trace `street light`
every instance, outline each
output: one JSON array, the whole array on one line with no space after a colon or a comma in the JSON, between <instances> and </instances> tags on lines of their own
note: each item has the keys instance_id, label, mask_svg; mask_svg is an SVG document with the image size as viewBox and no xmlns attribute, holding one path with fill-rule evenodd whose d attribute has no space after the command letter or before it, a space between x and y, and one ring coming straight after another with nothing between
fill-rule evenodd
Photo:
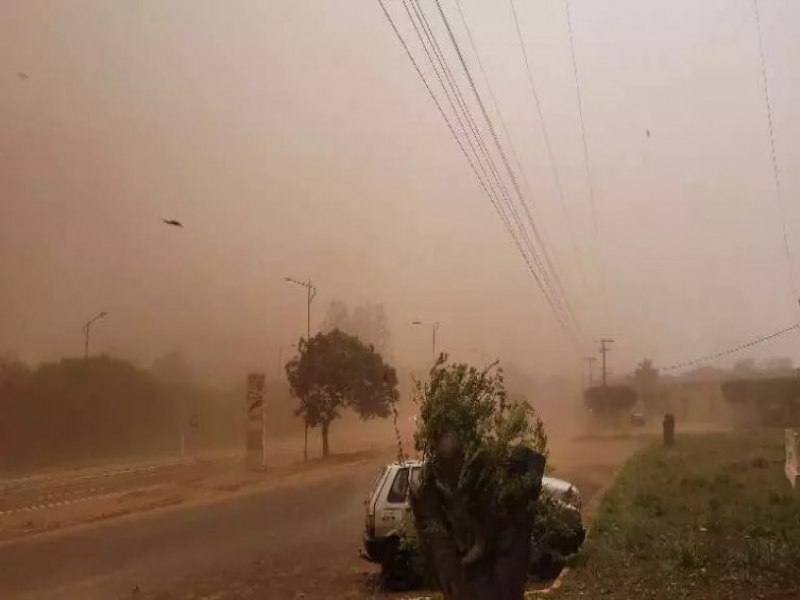
<instances>
[{"instance_id":1,"label":"street light","mask_svg":"<svg viewBox=\"0 0 800 600\"><path fill-rule=\"evenodd\" d=\"M284 351L291 348L294 348L298 345L293 343L294 344L282 345L279 347L277 369L278 376L279 378L281 373L282 359L282 355Z\"/></svg>"},{"instance_id":2,"label":"street light","mask_svg":"<svg viewBox=\"0 0 800 600\"><path fill-rule=\"evenodd\" d=\"M315 297L317 291L310 279L306 282L301 281L290 277L286 277L283 279L287 282L295 284L306 288L307 292L307 343L310 339L310 319L311 303ZM306 417L304 415L304 423L305 427L304 438L304 461L307 460L308 428L308 422ZM305 400L307 404L307 398Z\"/></svg>"},{"instance_id":3,"label":"street light","mask_svg":"<svg viewBox=\"0 0 800 600\"><path fill-rule=\"evenodd\" d=\"M89 351L90 329L92 324L96 321L106 316L108 312L102 311L87 321L83 328L85 339L84 347L85 353L84 360L88 360L89 355Z\"/></svg>"},{"instance_id":4,"label":"street light","mask_svg":"<svg viewBox=\"0 0 800 600\"><path fill-rule=\"evenodd\" d=\"M436 359L436 335L440 325L438 321L433 321L435 322L430 323L432 327L432 355L434 362ZM411 323L412 325L421 326L429 323L417 320L416 320Z\"/></svg>"}]
</instances>

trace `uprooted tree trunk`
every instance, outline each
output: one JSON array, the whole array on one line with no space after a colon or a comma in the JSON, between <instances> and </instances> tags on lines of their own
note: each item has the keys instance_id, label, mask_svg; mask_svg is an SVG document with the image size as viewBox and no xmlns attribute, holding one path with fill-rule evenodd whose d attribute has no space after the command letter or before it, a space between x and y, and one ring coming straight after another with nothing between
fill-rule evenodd
<instances>
[{"instance_id":1,"label":"uprooted tree trunk","mask_svg":"<svg viewBox=\"0 0 800 600\"><path fill-rule=\"evenodd\" d=\"M492 465L480 460L465 462L462 456L445 458L425 477L419 489L412 497L412 508L425 554L438 579L445 600L522 600L528 571L533 525L545 462L544 456L527 448L516 447L505 465ZM497 498L497 479L484 474L503 470L504 480L516 487Z\"/></svg>"}]
</instances>

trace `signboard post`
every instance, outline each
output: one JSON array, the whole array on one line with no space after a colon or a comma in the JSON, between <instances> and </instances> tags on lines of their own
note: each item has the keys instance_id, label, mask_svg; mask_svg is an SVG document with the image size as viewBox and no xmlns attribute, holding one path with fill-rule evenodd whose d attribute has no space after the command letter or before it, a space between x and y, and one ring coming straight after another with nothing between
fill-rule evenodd
<instances>
[{"instance_id":1,"label":"signboard post","mask_svg":"<svg viewBox=\"0 0 800 600\"><path fill-rule=\"evenodd\" d=\"M248 470L259 470L265 467L264 428L264 399L263 394L265 377L264 373L249 373L247 377L246 408L245 455L245 465Z\"/></svg>"},{"instance_id":2,"label":"signboard post","mask_svg":"<svg viewBox=\"0 0 800 600\"><path fill-rule=\"evenodd\" d=\"M788 429L785 432L785 446L786 452L785 473L792 487L797 488L800 477L800 434L794 430Z\"/></svg>"}]
</instances>

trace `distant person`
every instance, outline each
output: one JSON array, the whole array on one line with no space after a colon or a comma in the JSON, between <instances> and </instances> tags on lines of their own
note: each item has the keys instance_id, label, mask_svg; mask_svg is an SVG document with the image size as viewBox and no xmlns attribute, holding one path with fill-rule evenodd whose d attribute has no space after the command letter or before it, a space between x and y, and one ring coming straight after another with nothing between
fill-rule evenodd
<instances>
[{"instance_id":1,"label":"distant person","mask_svg":"<svg viewBox=\"0 0 800 600\"><path fill-rule=\"evenodd\" d=\"M662 422L663 436L663 440L664 446L669 447L674 445L674 440L675 420L673 415L669 412L667 412L664 417Z\"/></svg>"}]
</instances>

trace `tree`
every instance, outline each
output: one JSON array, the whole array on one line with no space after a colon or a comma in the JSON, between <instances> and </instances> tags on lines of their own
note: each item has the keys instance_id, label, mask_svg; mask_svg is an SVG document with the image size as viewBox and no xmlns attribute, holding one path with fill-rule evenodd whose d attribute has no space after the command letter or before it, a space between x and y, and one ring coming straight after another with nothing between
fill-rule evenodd
<instances>
[{"instance_id":1,"label":"tree","mask_svg":"<svg viewBox=\"0 0 800 600\"><path fill-rule=\"evenodd\" d=\"M747 359L743 359L736 361L733 365L733 371L738 375L743 375L752 374L756 369L755 359L749 358Z\"/></svg>"},{"instance_id":2,"label":"tree","mask_svg":"<svg viewBox=\"0 0 800 600\"><path fill-rule=\"evenodd\" d=\"M424 466L419 489L412 492L412 507L417 535L425 555L436 574L445 599L454 600L471 598L522 600L530 556L531 542L547 450L547 441L542 423L531 406L523 401L511 401L506 392L502 373L494 364L482 370L463 364L449 364L443 354L431 370L429 383L418 382L416 394L420 407L420 428L415 437L416 448L423 453Z\"/></svg>"},{"instance_id":3,"label":"tree","mask_svg":"<svg viewBox=\"0 0 800 600\"><path fill-rule=\"evenodd\" d=\"M330 454L328 437L330 425L340 414L342 409L351 408L363 419L389 416L392 407L399 397L396 372L371 345L366 345L357 338L338 329L325 333L320 333L308 340L300 339L299 353L285 366L292 396L301 399L297 414L303 415L310 427L321 426L323 456Z\"/></svg>"},{"instance_id":4,"label":"tree","mask_svg":"<svg viewBox=\"0 0 800 600\"><path fill-rule=\"evenodd\" d=\"M329 332L338 329L353 336L357 337L365 343L373 345L380 354L385 357L391 356L391 335L388 324L388 318L382 305L377 303L369 303L356 307L351 311L343 301L332 301L329 306L322 327L323 332Z\"/></svg>"},{"instance_id":5,"label":"tree","mask_svg":"<svg viewBox=\"0 0 800 600\"><path fill-rule=\"evenodd\" d=\"M636 390L628 386L616 385L614 386L596 386L588 388L584 394L584 399L586 404L597 416L604 417L612 417L632 408L636 404L637 398Z\"/></svg>"},{"instance_id":6,"label":"tree","mask_svg":"<svg viewBox=\"0 0 800 600\"><path fill-rule=\"evenodd\" d=\"M792 374L793 368L792 358L776 357L772 357L763 361L762 365L762 369L766 371L770 371L774 373Z\"/></svg>"},{"instance_id":7,"label":"tree","mask_svg":"<svg viewBox=\"0 0 800 600\"><path fill-rule=\"evenodd\" d=\"M640 389L653 390L658 382L659 371L653 367L653 362L649 359L645 359L639 363L634 373L634 381Z\"/></svg>"},{"instance_id":8,"label":"tree","mask_svg":"<svg viewBox=\"0 0 800 600\"><path fill-rule=\"evenodd\" d=\"M150 370L154 377L161 382L173 384L187 384L193 382L193 375L191 369L180 352L173 351L153 361Z\"/></svg>"},{"instance_id":9,"label":"tree","mask_svg":"<svg viewBox=\"0 0 800 600\"><path fill-rule=\"evenodd\" d=\"M663 408L662 395L658 393L659 373L658 369L653 367L653 362L649 359L644 359L638 364L633 376L633 382L639 398L643 404L647 413L652 414L659 411Z\"/></svg>"}]
</instances>

